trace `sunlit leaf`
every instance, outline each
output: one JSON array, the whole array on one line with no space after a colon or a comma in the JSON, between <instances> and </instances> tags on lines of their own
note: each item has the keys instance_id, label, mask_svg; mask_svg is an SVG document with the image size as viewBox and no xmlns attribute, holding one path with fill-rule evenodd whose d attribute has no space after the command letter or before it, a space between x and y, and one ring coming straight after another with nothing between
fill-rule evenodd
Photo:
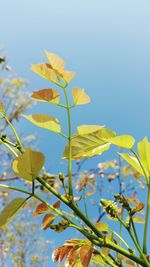
<instances>
[{"instance_id":1,"label":"sunlit leaf","mask_svg":"<svg viewBox=\"0 0 150 267\"><path fill-rule=\"evenodd\" d=\"M65 64L64 60L57 55L48 51L45 51L45 54L47 58L53 69L59 70L63 70L65 66Z\"/></svg>"},{"instance_id":2,"label":"sunlit leaf","mask_svg":"<svg viewBox=\"0 0 150 267\"><path fill-rule=\"evenodd\" d=\"M117 136L110 139L109 140L110 143L123 148L131 149L133 146L135 141L133 137L128 135L120 135L122 136Z\"/></svg>"},{"instance_id":3,"label":"sunlit leaf","mask_svg":"<svg viewBox=\"0 0 150 267\"><path fill-rule=\"evenodd\" d=\"M103 128L104 128L104 126L98 125L80 125L77 127L77 131L79 135L83 135L92 133Z\"/></svg>"},{"instance_id":4,"label":"sunlit leaf","mask_svg":"<svg viewBox=\"0 0 150 267\"><path fill-rule=\"evenodd\" d=\"M34 91L31 96L31 97L36 100L40 101L49 102L57 104L59 103L60 96L57 90L53 89L40 89L42 90Z\"/></svg>"},{"instance_id":5,"label":"sunlit leaf","mask_svg":"<svg viewBox=\"0 0 150 267\"><path fill-rule=\"evenodd\" d=\"M100 231L108 232L109 228L107 223L103 222L99 222L95 224L95 227Z\"/></svg>"},{"instance_id":6,"label":"sunlit leaf","mask_svg":"<svg viewBox=\"0 0 150 267\"><path fill-rule=\"evenodd\" d=\"M52 116L50 116L46 114L34 114L30 115L21 115L25 118L31 122L39 127L44 128L48 130L53 131L59 133L61 132L61 128L60 123L58 119Z\"/></svg>"},{"instance_id":7,"label":"sunlit leaf","mask_svg":"<svg viewBox=\"0 0 150 267\"><path fill-rule=\"evenodd\" d=\"M56 215L49 213L50 214L46 214L43 219L42 222L42 229L45 230L50 227L51 223L53 223L54 219L55 221Z\"/></svg>"},{"instance_id":8,"label":"sunlit leaf","mask_svg":"<svg viewBox=\"0 0 150 267\"><path fill-rule=\"evenodd\" d=\"M74 88L73 87L72 92L74 103L75 105L79 105L86 104L90 102L90 97L85 93L84 89L78 88Z\"/></svg>"},{"instance_id":9,"label":"sunlit leaf","mask_svg":"<svg viewBox=\"0 0 150 267\"><path fill-rule=\"evenodd\" d=\"M138 223L145 223L145 221L142 217L138 216L133 216L133 222ZM129 221L129 216L127 216L126 219L126 223L130 222Z\"/></svg>"},{"instance_id":10,"label":"sunlit leaf","mask_svg":"<svg viewBox=\"0 0 150 267\"><path fill-rule=\"evenodd\" d=\"M54 82L54 84L57 80L57 75L55 71L55 70L52 69L50 64L46 63L42 63L40 64L36 64L31 66L32 71L34 71L36 73L49 81Z\"/></svg>"},{"instance_id":11,"label":"sunlit leaf","mask_svg":"<svg viewBox=\"0 0 150 267\"><path fill-rule=\"evenodd\" d=\"M37 177L44 164L44 159L45 161L44 155L40 152L34 151L29 148L27 148L27 149L23 154L19 156L13 161L13 166L12 164L13 169L17 176L26 179L24 180L28 180L32 181L32 179Z\"/></svg>"},{"instance_id":12,"label":"sunlit leaf","mask_svg":"<svg viewBox=\"0 0 150 267\"><path fill-rule=\"evenodd\" d=\"M3 112L4 110L4 106L2 102L0 102L0 112Z\"/></svg>"},{"instance_id":13,"label":"sunlit leaf","mask_svg":"<svg viewBox=\"0 0 150 267\"><path fill-rule=\"evenodd\" d=\"M115 136L115 132L112 131L106 128L102 128L102 129L96 131L89 134L82 135L76 134L73 137L71 141L72 151L72 159L88 158L96 155L100 155L105 151L109 149L110 145L107 141L107 139L108 139ZM68 158L69 156L69 149L68 144L65 148L64 153L64 157L62 158Z\"/></svg>"},{"instance_id":14,"label":"sunlit leaf","mask_svg":"<svg viewBox=\"0 0 150 267\"><path fill-rule=\"evenodd\" d=\"M146 136L142 141L139 142L137 148L138 146L138 153L140 157L142 163L147 176L148 177L150 177L150 143L147 138Z\"/></svg>"},{"instance_id":15,"label":"sunlit leaf","mask_svg":"<svg viewBox=\"0 0 150 267\"><path fill-rule=\"evenodd\" d=\"M143 176L144 176L143 170L142 169L136 157L128 154L123 153L119 153L120 156L130 165L134 168Z\"/></svg>"},{"instance_id":16,"label":"sunlit leaf","mask_svg":"<svg viewBox=\"0 0 150 267\"><path fill-rule=\"evenodd\" d=\"M3 210L0 215L0 227L4 226L5 225L9 222L10 222L12 218L16 215L23 206L25 204L26 200L26 198L16 198L12 200Z\"/></svg>"},{"instance_id":17,"label":"sunlit leaf","mask_svg":"<svg viewBox=\"0 0 150 267\"><path fill-rule=\"evenodd\" d=\"M93 251L93 247L92 246L84 245L80 248L80 259L83 266L84 267L88 267L92 256Z\"/></svg>"}]
</instances>

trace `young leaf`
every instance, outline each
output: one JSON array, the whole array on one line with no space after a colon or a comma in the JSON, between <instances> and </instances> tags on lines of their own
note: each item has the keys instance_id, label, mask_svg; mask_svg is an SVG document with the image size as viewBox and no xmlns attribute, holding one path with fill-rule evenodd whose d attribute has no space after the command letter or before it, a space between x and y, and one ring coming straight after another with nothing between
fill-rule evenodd
<instances>
[{"instance_id":1,"label":"young leaf","mask_svg":"<svg viewBox=\"0 0 150 267\"><path fill-rule=\"evenodd\" d=\"M147 177L150 177L150 143L147 138L146 136L143 140L138 143L138 153L142 162L144 169L146 173Z\"/></svg>"},{"instance_id":2,"label":"young leaf","mask_svg":"<svg viewBox=\"0 0 150 267\"><path fill-rule=\"evenodd\" d=\"M95 227L100 231L108 232L109 231L108 224L104 222L99 222L95 224Z\"/></svg>"},{"instance_id":3,"label":"young leaf","mask_svg":"<svg viewBox=\"0 0 150 267\"><path fill-rule=\"evenodd\" d=\"M58 90L52 89L40 89L42 90L34 91L31 96L31 97L36 100L39 101L50 102L56 104L60 103L59 102L60 96L58 92L56 91Z\"/></svg>"},{"instance_id":4,"label":"young leaf","mask_svg":"<svg viewBox=\"0 0 150 267\"><path fill-rule=\"evenodd\" d=\"M76 105L81 105L86 104L90 102L90 98L84 91L84 89L78 88L73 88L72 91L73 98L75 106Z\"/></svg>"},{"instance_id":5,"label":"young leaf","mask_svg":"<svg viewBox=\"0 0 150 267\"><path fill-rule=\"evenodd\" d=\"M44 128L48 130L53 131L59 133L61 132L61 128L60 123L58 119L52 116L50 116L46 114L34 114L30 115L21 115L25 118L31 122L39 127Z\"/></svg>"},{"instance_id":6,"label":"young leaf","mask_svg":"<svg viewBox=\"0 0 150 267\"><path fill-rule=\"evenodd\" d=\"M103 128L104 128L104 126L98 125L80 125L77 127L77 131L79 135L83 135L92 133Z\"/></svg>"},{"instance_id":7,"label":"young leaf","mask_svg":"<svg viewBox=\"0 0 150 267\"><path fill-rule=\"evenodd\" d=\"M133 218L133 222L138 223L144 223L145 222L143 218L139 216L134 216ZM126 219L126 223L130 222L129 221L129 216L127 216Z\"/></svg>"},{"instance_id":8,"label":"young leaf","mask_svg":"<svg viewBox=\"0 0 150 267\"><path fill-rule=\"evenodd\" d=\"M32 181L32 179L36 178L39 174L39 173L42 168L43 167L45 158L43 154L39 152L31 150L30 148L26 148L28 149L21 155L14 160L13 163L12 167L17 176L23 178L23 179Z\"/></svg>"},{"instance_id":9,"label":"young leaf","mask_svg":"<svg viewBox=\"0 0 150 267\"><path fill-rule=\"evenodd\" d=\"M143 176L144 176L143 170L142 169L138 161L135 156L134 156L127 154L123 153L119 153L120 156L130 165L134 168Z\"/></svg>"},{"instance_id":10,"label":"young leaf","mask_svg":"<svg viewBox=\"0 0 150 267\"><path fill-rule=\"evenodd\" d=\"M83 266L84 267L88 267L92 256L93 251L93 247L92 246L84 245L80 248L80 259Z\"/></svg>"},{"instance_id":11,"label":"young leaf","mask_svg":"<svg viewBox=\"0 0 150 267\"><path fill-rule=\"evenodd\" d=\"M0 112L3 112L4 110L4 106L2 102L0 102Z\"/></svg>"},{"instance_id":12,"label":"young leaf","mask_svg":"<svg viewBox=\"0 0 150 267\"><path fill-rule=\"evenodd\" d=\"M36 216L36 217L48 211L49 210L48 206L44 203L43 202L39 204L38 205L36 208L35 213L34 211L34 216Z\"/></svg>"},{"instance_id":13,"label":"young leaf","mask_svg":"<svg viewBox=\"0 0 150 267\"><path fill-rule=\"evenodd\" d=\"M12 220L12 219L19 211L25 203L26 202L26 198L16 198L14 199L5 207L0 215L0 227L4 226L5 225Z\"/></svg>"},{"instance_id":14,"label":"young leaf","mask_svg":"<svg viewBox=\"0 0 150 267\"><path fill-rule=\"evenodd\" d=\"M109 149L110 145L111 144L107 142L107 139L111 139L110 138L115 136L115 133L112 131L106 128L102 128L102 129L96 131L88 134L83 135L75 134L73 137L71 141L72 151L72 159L88 158L93 156L102 154L103 152ZM69 149L68 144L65 148L64 153L64 157L62 158L68 158L69 156Z\"/></svg>"},{"instance_id":15,"label":"young leaf","mask_svg":"<svg viewBox=\"0 0 150 267\"><path fill-rule=\"evenodd\" d=\"M123 148L131 149L133 146L135 141L133 137L129 135L120 135L122 136L117 136L112 138L107 141L110 142L110 143Z\"/></svg>"},{"instance_id":16,"label":"young leaf","mask_svg":"<svg viewBox=\"0 0 150 267\"><path fill-rule=\"evenodd\" d=\"M43 219L42 222L42 229L45 230L50 227L51 223L53 223L54 219L55 221L56 215L49 213L50 214L46 214Z\"/></svg>"},{"instance_id":17,"label":"young leaf","mask_svg":"<svg viewBox=\"0 0 150 267\"><path fill-rule=\"evenodd\" d=\"M44 78L44 79L48 79L47 80L55 83L57 80L57 75L55 71L55 70L52 69L50 64L46 63L42 63L40 64L36 64L31 66L32 71L33 71Z\"/></svg>"}]
</instances>

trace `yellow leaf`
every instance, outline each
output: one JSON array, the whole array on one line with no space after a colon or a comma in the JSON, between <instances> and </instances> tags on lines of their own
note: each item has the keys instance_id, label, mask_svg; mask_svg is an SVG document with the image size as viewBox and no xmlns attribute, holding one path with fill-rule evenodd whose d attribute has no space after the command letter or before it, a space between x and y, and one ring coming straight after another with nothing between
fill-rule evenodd
<instances>
[{"instance_id":1,"label":"yellow leaf","mask_svg":"<svg viewBox=\"0 0 150 267\"><path fill-rule=\"evenodd\" d=\"M54 84L57 80L57 75L55 71L55 70L52 69L50 64L46 63L43 63L39 64L35 64L31 66L32 71L34 71L36 73L49 81L54 82Z\"/></svg>"},{"instance_id":2,"label":"yellow leaf","mask_svg":"<svg viewBox=\"0 0 150 267\"><path fill-rule=\"evenodd\" d=\"M123 148L131 149L133 146L135 141L133 137L128 135L120 135L122 136L117 136L112 138L107 141L110 142L110 143Z\"/></svg>"},{"instance_id":3,"label":"yellow leaf","mask_svg":"<svg viewBox=\"0 0 150 267\"><path fill-rule=\"evenodd\" d=\"M60 96L58 92L56 91L58 90L52 89L40 89L42 90L34 91L31 96L31 97L36 100L40 101L49 102L57 104L59 103Z\"/></svg>"},{"instance_id":4,"label":"yellow leaf","mask_svg":"<svg viewBox=\"0 0 150 267\"><path fill-rule=\"evenodd\" d=\"M77 127L77 131L79 135L82 135L91 133L101 129L105 127L104 126L98 125L81 125Z\"/></svg>"},{"instance_id":5,"label":"yellow leaf","mask_svg":"<svg viewBox=\"0 0 150 267\"><path fill-rule=\"evenodd\" d=\"M138 143L138 153L140 157L142 163L147 176L148 177L150 177L150 143L147 138L146 136L143 140Z\"/></svg>"},{"instance_id":6,"label":"yellow leaf","mask_svg":"<svg viewBox=\"0 0 150 267\"><path fill-rule=\"evenodd\" d=\"M112 131L106 128L102 128L102 129L96 131L88 134L83 135L75 134L72 139L71 141L71 145L72 149L71 148L72 158L73 160L83 158L87 158L91 157L95 155L99 155L103 153L105 151L109 149L110 145L106 140L112 137L116 134ZM69 149L68 144L65 148L63 158L68 158L69 156Z\"/></svg>"},{"instance_id":7,"label":"yellow leaf","mask_svg":"<svg viewBox=\"0 0 150 267\"><path fill-rule=\"evenodd\" d=\"M28 180L32 181L32 179L37 177L44 164L44 161L45 159L43 154L39 152L31 150L29 147L25 152L14 160L13 163L12 167L17 176L26 179L24 180Z\"/></svg>"},{"instance_id":8,"label":"yellow leaf","mask_svg":"<svg viewBox=\"0 0 150 267\"><path fill-rule=\"evenodd\" d=\"M133 216L133 222L138 223L145 223L145 221L142 217L138 216ZM129 216L127 216L126 219L126 223L129 223Z\"/></svg>"},{"instance_id":9,"label":"yellow leaf","mask_svg":"<svg viewBox=\"0 0 150 267\"><path fill-rule=\"evenodd\" d=\"M48 130L53 131L59 133L61 132L61 128L60 123L57 118L56 118L52 116L50 116L46 114L33 114L31 115L21 115L25 118L31 122L39 127L44 128Z\"/></svg>"},{"instance_id":10,"label":"yellow leaf","mask_svg":"<svg viewBox=\"0 0 150 267\"><path fill-rule=\"evenodd\" d=\"M132 166L134 168L143 176L144 176L143 170L142 169L136 157L128 154L123 153L119 153L119 154L124 160L128 162L128 164Z\"/></svg>"},{"instance_id":11,"label":"yellow leaf","mask_svg":"<svg viewBox=\"0 0 150 267\"><path fill-rule=\"evenodd\" d=\"M4 110L4 106L2 102L0 102L0 112L3 112Z\"/></svg>"},{"instance_id":12,"label":"yellow leaf","mask_svg":"<svg viewBox=\"0 0 150 267\"><path fill-rule=\"evenodd\" d=\"M53 69L58 70L63 70L65 66L65 64L64 60L57 55L53 53L51 53L47 51L45 51L45 54L47 58Z\"/></svg>"},{"instance_id":13,"label":"yellow leaf","mask_svg":"<svg viewBox=\"0 0 150 267\"><path fill-rule=\"evenodd\" d=\"M74 88L73 87L72 92L74 103L75 105L79 105L86 104L90 102L90 98L84 91L84 89L78 88Z\"/></svg>"},{"instance_id":14,"label":"yellow leaf","mask_svg":"<svg viewBox=\"0 0 150 267\"><path fill-rule=\"evenodd\" d=\"M109 231L108 224L104 222L99 222L95 224L95 227L100 231L108 232Z\"/></svg>"}]
</instances>

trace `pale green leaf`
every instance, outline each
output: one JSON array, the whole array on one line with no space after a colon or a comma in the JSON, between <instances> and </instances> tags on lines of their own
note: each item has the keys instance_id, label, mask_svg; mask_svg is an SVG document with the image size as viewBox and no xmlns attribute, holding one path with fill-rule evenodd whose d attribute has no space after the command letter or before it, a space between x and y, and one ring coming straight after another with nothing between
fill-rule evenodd
<instances>
[{"instance_id":1,"label":"pale green leaf","mask_svg":"<svg viewBox=\"0 0 150 267\"><path fill-rule=\"evenodd\" d=\"M25 118L31 122L39 127L44 128L48 130L53 131L59 133L61 132L61 128L60 123L58 119L52 116L50 116L46 114L34 114L30 115L21 115Z\"/></svg>"},{"instance_id":2,"label":"pale green leaf","mask_svg":"<svg viewBox=\"0 0 150 267\"><path fill-rule=\"evenodd\" d=\"M76 134L73 137L71 141L71 147L72 159L88 158L93 156L102 154L103 152L109 149L110 145L111 144L107 142L107 139L111 139L110 138L115 136L115 133L112 131L106 128L102 128L102 129L96 131L89 134L82 135ZM64 158L68 158L69 156L69 147L68 145L65 147L63 159Z\"/></svg>"},{"instance_id":3,"label":"pale green leaf","mask_svg":"<svg viewBox=\"0 0 150 267\"><path fill-rule=\"evenodd\" d=\"M0 216L0 227L2 227L11 221L12 219L19 211L23 206L26 201L26 198L16 198L14 199L6 206L5 207L1 213Z\"/></svg>"},{"instance_id":4,"label":"pale green leaf","mask_svg":"<svg viewBox=\"0 0 150 267\"><path fill-rule=\"evenodd\" d=\"M17 176L23 178L23 179L32 181L32 179L37 177L44 164L44 159L45 161L44 155L40 152L34 151L29 148L25 151L25 152L14 160L13 163L12 167Z\"/></svg>"},{"instance_id":5,"label":"pale green leaf","mask_svg":"<svg viewBox=\"0 0 150 267\"><path fill-rule=\"evenodd\" d=\"M138 171L143 177L144 175L143 171L136 157L128 154L123 153L119 153L120 156L131 166L135 169L136 169L137 173Z\"/></svg>"}]
</instances>

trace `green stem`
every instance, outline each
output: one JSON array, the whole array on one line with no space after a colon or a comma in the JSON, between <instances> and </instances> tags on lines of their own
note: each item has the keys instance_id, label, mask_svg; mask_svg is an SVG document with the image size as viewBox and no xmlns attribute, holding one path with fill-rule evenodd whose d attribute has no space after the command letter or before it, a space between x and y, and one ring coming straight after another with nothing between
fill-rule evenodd
<instances>
[{"instance_id":1,"label":"green stem","mask_svg":"<svg viewBox=\"0 0 150 267\"><path fill-rule=\"evenodd\" d=\"M125 246L129 249L129 246L128 245L120 235L114 231L110 231L119 238L122 242L122 244L123 242Z\"/></svg>"},{"instance_id":2,"label":"green stem","mask_svg":"<svg viewBox=\"0 0 150 267\"><path fill-rule=\"evenodd\" d=\"M0 139L0 143L4 145L15 157L18 157L18 155L12 147L11 147L6 143L1 140Z\"/></svg>"},{"instance_id":3,"label":"green stem","mask_svg":"<svg viewBox=\"0 0 150 267\"><path fill-rule=\"evenodd\" d=\"M65 97L67 110L68 122L68 139L69 153L69 157L68 168L69 184L69 195L73 197L72 179L72 158L71 143L72 132L71 131L71 121L70 110L68 98L66 90L66 87L64 88L63 89Z\"/></svg>"},{"instance_id":4,"label":"green stem","mask_svg":"<svg viewBox=\"0 0 150 267\"><path fill-rule=\"evenodd\" d=\"M147 239L148 233L149 219L150 203L150 184L148 184L148 188L147 203L146 209L145 222L144 232L143 247L143 251L146 255L147 253Z\"/></svg>"},{"instance_id":5,"label":"green stem","mask_svg":"<svg viewBox=\"0 0 150 267\"><path fill-rule=\"evenodd\" d=\"M86 201L86 189L84 188L83 192L83 196L84 206L86 217L89 218L88 215L88 213Z\"/></svg>"},{"instance_id":6,"label":"green stem","mask_svg":"<svg viewBox=\"0 0 150 267\"><path fill-rule=\"evenodd\" d=\"M138 244L140 247L140 244L137 234L135 226L133 220L132 216L131 218L131 223L135 237Z\"/></svg>"},{"instance_id":7,"label":"green stem","mask_svg":"<svg viewBox=\"0 0 150 267\"><path fill-rule=\"evenodd\" d=\"M20 152L24 152L24 147L23 149L22 143L19 137L17 132L12 124L8 119L7 117L4 117L6 121L12 130L16 138L18 144L20 148Z\"/></svg>"}]
</instances>

